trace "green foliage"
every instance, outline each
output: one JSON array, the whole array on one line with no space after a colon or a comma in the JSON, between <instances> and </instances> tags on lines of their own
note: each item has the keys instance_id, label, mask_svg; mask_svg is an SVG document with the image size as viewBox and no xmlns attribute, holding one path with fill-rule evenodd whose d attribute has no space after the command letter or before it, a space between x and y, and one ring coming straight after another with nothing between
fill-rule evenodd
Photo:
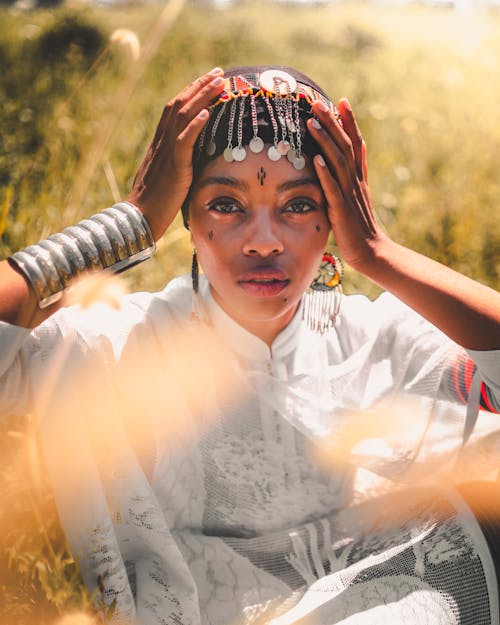
<instances>
[{"instance_id":1,"label":"green foliage","mask_svg":"<svg viewBox=\"0 0 500 625\"><path fill-rule=\"evenodd\" d=\"M111 8L63 8L22 13L0 7L0 125L0 226L8 206L4 228L0 228L0 257L113 203L110 173L124 198L154 130L164 102L199 74L212 67L259 63L292 65L314 77L334 98L349 96L369 148L371 186L379 217L393 238L498 289L500 285L500 242L498 154L500 143L499 105L500 23L497 13L463 16L446 11L410 7L406 9L373 8L362 3L302 7L259 1L238 3L230 10L217 10L205 2L188 4L143 71L124 46L108 43L111 29L132 28L144 45L163 8L157 5ZM50 491L43 480L34 477L41 468L28 471L19 458L26 458L22 440L6 434L11 425L2 432L2 546L0 554L0 622L20 625L36 614L41 625L70 609L89 610L90 602L62 537ZM189 241L179 218L160 243L156 259L131 271L127 277L132 288L158 289L172 276L189 270ZM346 289L375 295L377 289L352 271L347 272Z\"/></svg>"}]
</instances>

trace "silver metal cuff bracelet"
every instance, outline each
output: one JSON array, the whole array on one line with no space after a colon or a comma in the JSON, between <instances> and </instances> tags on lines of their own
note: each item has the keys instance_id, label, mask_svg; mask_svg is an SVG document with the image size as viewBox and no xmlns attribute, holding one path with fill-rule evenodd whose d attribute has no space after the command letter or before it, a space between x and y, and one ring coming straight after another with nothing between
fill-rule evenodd
<instances>
[{"instance_id":1,"label":"silver metal cuff bracelet","mask_svg":"<svg viewBox=\"0 0 500 625\"><path fill-rule=\"evenodd\" d=\"M156 247L148 222L139 210L130 202L121 202L91 217L50 236L37 244L29 246L13 254L8 260L24 274L35 292L40 308L45 308L60 299L65 288L69 286L75 278L87 271L106 270L116 273L121 272L151 257Z\"/></svg>"}]
</instances>

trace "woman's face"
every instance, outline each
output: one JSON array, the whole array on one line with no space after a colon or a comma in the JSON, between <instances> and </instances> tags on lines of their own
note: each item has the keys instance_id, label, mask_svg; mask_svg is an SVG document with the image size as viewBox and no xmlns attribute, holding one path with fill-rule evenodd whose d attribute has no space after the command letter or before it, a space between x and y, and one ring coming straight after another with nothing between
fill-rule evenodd
<instances>
[{"instance_id":1,"label":"woman's face","mask_svg":"<svg viewBox=\"0 0 500 625\"><path fill-rule=\"evenodd\" d=\"M275 337L291 320L302 295L309 285L318 269L330 229L325 207L324 197L312 165L308 160L304 169L298 172L285 157L274 163L264 153L255 154L248 150L244 161L228 163L220 156L207 164L193 186L189 216L189 224L193 243L197 250L200 263L210 283L213 296L222 308L241 325L270 344Z\"/></svg>"}]
</instances>

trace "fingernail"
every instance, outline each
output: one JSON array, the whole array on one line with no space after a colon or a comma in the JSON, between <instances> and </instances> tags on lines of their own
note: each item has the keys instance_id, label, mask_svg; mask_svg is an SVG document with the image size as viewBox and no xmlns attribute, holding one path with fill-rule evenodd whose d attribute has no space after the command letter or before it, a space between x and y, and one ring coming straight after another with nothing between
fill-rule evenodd
<instances>
[{"instance_id":1,"label":"fingernail","mask_svg":"<svg viewBox=\"0 0 500 625\"><path fill-rule=\"evenodd\" d=\"M324 158L323 159L322 155L318 154L315 158L316 163L322 167L325 167L326 165Z\"/></svg>"},{"instance_id":2,"label":"fingernail","mask_svg":"<svg viewBox=\"0 0 500 625\"><path fill-rule=\"evenodd\" d=\"M215 67L209 72L207 73L210 75L217 75L223 73L223 69L219 67Z\"/></svg>"},{"instance_id":3,"label":"fingernail","mask_svg":"<svg viewBox=\"0 0 500 625\"><path fill-rule=\"evenodd\" d=\"M312 123L313 128L320 130L322 127L319 121L315 118L313 118Z\"/></svg>"},{"instance_id":4,"label":"fingernail","mask_svg":"<svg viewBox=\"0 0 500 625\"><path fill-rule=\"evenodd\" d=\"M315 108L322 112L327 112L329 109L325 103L321 100L316 103Z\"/></svg>"},{"instance_id":5,"label":"fingernail","mask_svg":"<svg viewBox=\"0 0 500 625\"><path fill-rule=\"evenodd\" d=\"M224 83L225 82L223 77L220 76L216 78L211 82L212 87L213 86L218 87L223 85Z\"/></svg>"},{"instance_id":6,"label":"fingernail","mask_svg":"<svg viewBox=\"0 0 500 625\"><path fill-rule=\"evenodd\" d=\"M208 119L209 115L209 111L207 109L203 109L198 113L197 117L202 120Z\"/></svg>"},{"instance_id":7,"label":"fingernail","mask_svg":"<svg viewBox=\"0 0 500 625\"><path fill-rule=\"evenodd\" d=\"M344 97L344 98L341 99L344 101L346 108L350 111L352 111L352 108L348 99Z\"/></svg>"}]
</instances>

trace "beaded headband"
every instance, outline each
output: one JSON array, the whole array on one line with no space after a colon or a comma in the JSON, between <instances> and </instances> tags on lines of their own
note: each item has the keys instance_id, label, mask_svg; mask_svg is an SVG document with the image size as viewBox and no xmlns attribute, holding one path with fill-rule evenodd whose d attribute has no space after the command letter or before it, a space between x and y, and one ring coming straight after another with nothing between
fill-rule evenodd
<instances>
[{"instance_id":1,"label":"beaded headband","mask_svg":"<svg viewBox=\"0 0 500 625\"><path fill-rule=\"evenodd\" d=\"M207 160L222 154L226 162L243 161L247 155L247 149L254 153L262 153L266 143L270 144L266 151L269 159L276 162L284 156L299 170L305 167L304 150L312 140L308 135L305 124L307 118L312 116L311 105L314 100L321 100L338 116L337 109L327 96L310 79L291 68L281 68L252 67L231 69L226 76L225 89L210 108L210 118L199 137L195 150L194 161L195 169Z\"/></svg>"}]
</instances>

